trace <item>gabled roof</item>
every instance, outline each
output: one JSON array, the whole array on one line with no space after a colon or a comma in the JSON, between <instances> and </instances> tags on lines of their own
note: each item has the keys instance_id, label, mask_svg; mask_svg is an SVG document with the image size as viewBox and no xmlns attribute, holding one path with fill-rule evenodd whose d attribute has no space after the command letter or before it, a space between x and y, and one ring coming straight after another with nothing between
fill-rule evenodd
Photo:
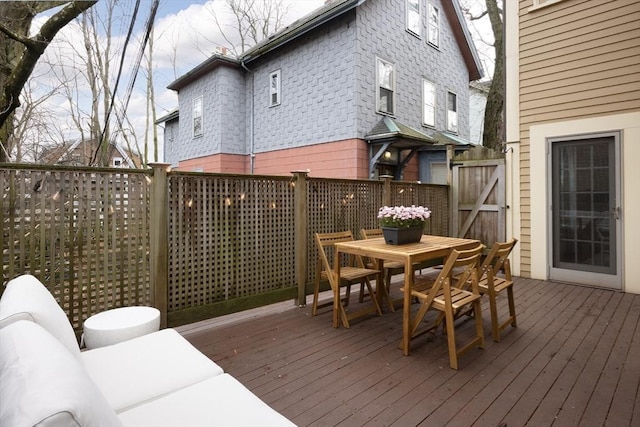
<instances>
[{"instance_id":1,"label":"gabled roof","mask_svg":"<svg viewBox=\"0 0 640 427\"><path fill-rule=\"evenodd\" d=\"M427 145L435 144L437 141L431 137L406 125L400 123L385 115L364 138L368 143L382 143L391 142L393 147L401 149L418 148Z\"/></svg>"},{"instance_id":2,"label":"gabled roof","mask_svg":"<svg viewBox=\"0 0 640 427\"><path fill-rule=\"evenodd\" d=\"M40 162L44 164L56 164L66 160L68 156L72 155L76 149L82 145L86 149L89 154L94 153L98 146L95 140L91 140L91 141L78 139L78 140L71 142L67 142L59 146L43 151ZM139 157L129 152L114 142L109 143L110 153L112 157L115 151L124 161L128 165L133 168L142 166Z\"/></svg>"},{"instance_id":3,"label":"gabled roof","mask_svg":"<svg viewBox=\"0 0 640 427\"><path fill-rule=\"evenodd\" d=\"M368 0L334 0L328 2L323 6L296 21L262 41L245 52L237 59L231 58L225 55L215 54L167 86L171 90L179 90L195 79L222 65L241 67L245 65L312 30L361 5ZM480 61L457 0L441 0L442 7L452 27L453 33L468 69L470 81L478 80L484 75Z\"/></svg>"}]
</instances>

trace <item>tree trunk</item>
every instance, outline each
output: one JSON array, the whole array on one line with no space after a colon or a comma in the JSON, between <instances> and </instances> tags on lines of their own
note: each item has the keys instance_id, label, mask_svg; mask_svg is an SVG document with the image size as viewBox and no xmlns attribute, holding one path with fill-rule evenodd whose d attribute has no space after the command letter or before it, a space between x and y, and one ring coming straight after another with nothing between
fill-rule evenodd
<instances>
[{"instance_id":1,"label":"tree trunk","mask_svg":"<svg viewBox=\"0 0 640 427\"><path fill-rule=\"evenodd\" d=\"M495 65L493 77L486 104L483 134L483 145L499 151L504 140L504 102L505 74L504 70L505 66L504 37L502 19L497 4L497 0L486 0L487 11L491 24L494 36L495 60Z\"/></svg>"},{"instance_id":2,"label":"tree trunk","mask_svg":"<svg viewBox=\"0 0 640 427\"><path fill-rule=\"evenodd\" d=\"M13 122L15 109L20 106L19 99L22 89L30 76L38 60L58 31L80 14L95 4L97 0L68 2L60 1L0 2L0 63L0 143L3 147L0 151L0 162L7 161L12 148L8 146L9 137L13 132ZM38 34L29 39L28 35L33 17L41 12L65 4L63 8L46 21L41 27Z\"/></svg>"}]
</instances>

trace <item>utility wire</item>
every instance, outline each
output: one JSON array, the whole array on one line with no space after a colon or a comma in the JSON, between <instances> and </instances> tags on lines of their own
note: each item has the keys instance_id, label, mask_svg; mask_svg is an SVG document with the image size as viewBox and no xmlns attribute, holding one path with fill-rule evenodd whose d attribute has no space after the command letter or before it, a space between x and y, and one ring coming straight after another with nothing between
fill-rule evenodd
<instances>
[{"instance_id":1,"label":"utility wire","mask_svg":"<svg viewBox=\"0 0 640 427\"><path fill-rule=\"evenodd\" d=\"M110 116L114 106L117 89L119 84L123 69L126 52L130 39L132 35L140 4L140 0L137 0L135 6L134 11L125 40L122 52L117 75L108 110L106 112L104 125L99 137L98 143L90 164L94 165L104 141L103 140L104 136L109 125Z\"/></svg>"}]
</instances>

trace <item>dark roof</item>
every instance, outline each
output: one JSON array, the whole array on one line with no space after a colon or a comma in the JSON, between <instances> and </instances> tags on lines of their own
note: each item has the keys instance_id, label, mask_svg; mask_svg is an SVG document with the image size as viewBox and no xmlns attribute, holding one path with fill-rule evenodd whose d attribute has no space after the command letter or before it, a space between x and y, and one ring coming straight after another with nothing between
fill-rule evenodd
<instances>
[{"instance_id":1,"label":"dark roof","mask_svg":"<svg viewBox=\"0 0 640 427\"><path fill-rule=\"evenodd\" d=\"M168 85L167 88L169 89L178 91L185 86L194 80L206 74L212 70L220 66L240 67L241 63L239 60L223 55L215 54Z\"/></svg>"},{"instance_id":2,"label":"dark roof","mask_svg":"<svg viewBox=\"0 0 640 427\"><path fill-rule=\"evenodd\" d=\"M155 121L155 124L159 124L164 122L168 122L179 118L179 109L175 109L173 110L167 114L159 118Z\"/></svg>"},{"instance_id":3,"label":"dark roof","mask_svg":"<svg viewBox=\"0 0 640 427\"><path fill-rule=\"evenodd\" d=\"M425 134L410 127L400 123L385 115L364 138L368 143L380 143L391 142L393 147L401 149L418 148L427 145L432 145L437 142L435 139Z\"/></svg>"}]
</instances>

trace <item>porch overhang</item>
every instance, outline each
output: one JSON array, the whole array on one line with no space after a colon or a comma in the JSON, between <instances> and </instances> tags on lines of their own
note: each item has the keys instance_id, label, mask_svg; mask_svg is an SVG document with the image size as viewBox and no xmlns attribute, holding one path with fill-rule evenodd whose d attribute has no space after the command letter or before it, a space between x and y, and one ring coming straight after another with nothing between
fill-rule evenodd
<instances>
[{"instance_id":1,"label":"porch overhang","mask_svg":"<svg viewBox=\"0 0 640 427\"><path fill-rule=\"evenodd\" d=\"M397 170L395 179L401 179L406 165L417 152L424 148L436 144L438 141L432 137L403 124L402 124L385 115L364 138L370 146L369 179L375 178L375 167L381 160L385 152L392 148L398 150L398 157L396 161ZM400 158L400 153L404 151L409 151L404 157Z\"/></svg>"}]
</instances>

